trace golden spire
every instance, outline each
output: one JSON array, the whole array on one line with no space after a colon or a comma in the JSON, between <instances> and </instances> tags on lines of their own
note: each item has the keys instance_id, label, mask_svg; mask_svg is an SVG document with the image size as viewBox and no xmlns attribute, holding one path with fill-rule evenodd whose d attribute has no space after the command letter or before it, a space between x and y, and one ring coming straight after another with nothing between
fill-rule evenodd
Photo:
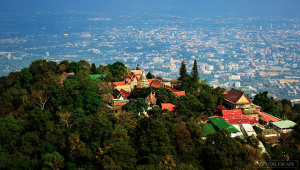
<instances>
[{"instance_id":1,"label":"golden spire","mask_svg":"<svg viewBox=\"0 0 300 170\"><path fill-rule=\"evenodd\" d=\"M144 61L143 63L143 73L144 71Z\"/></svg>"},{"instance_id":2,"label":"golden spire","mask_svg":"<svg viewBox=\"0 0 300 170\"><path fill-rule=\"evenodd\" d=\"M146 77L144 70L144 61L143 64L143 69L140 79L138 80L137 87L140 88L149 87L149 84Z\"/></svg>"}]
</instances>

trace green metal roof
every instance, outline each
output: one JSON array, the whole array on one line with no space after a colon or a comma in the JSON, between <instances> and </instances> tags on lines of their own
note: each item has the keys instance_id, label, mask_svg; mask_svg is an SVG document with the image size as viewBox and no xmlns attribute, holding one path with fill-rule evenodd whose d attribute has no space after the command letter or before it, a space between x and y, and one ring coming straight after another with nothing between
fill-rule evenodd
<instances>
[{"instance_id":1,"label":"green metal roof","mask_svg":"<svg viewBox=\"0 0 300 170\"><path fill-rule=\"evenodd\" d=\"M90 75L90 78L93 79L102 78L100 77L106 78L107 74L93 74L95 75Z\"/></svg>"},{"instance_id":2,"label":"green metal roof","mask_svg":"<svg viewBox=\"0 0 300 170\"><path fill-rule=\"evenodd\" d=\"M292 121L288 120L282 120L284 121L273 122L271 123L280 128L292 128L297 125L296 124L296 123Z\"/></svg>"},{"instance_id":3,"label":"green metal roof","mask_svg":"<svg viewBox=\"0 0 300 170\"><path fill-rule=\"evenodd\" d=\"M215 117L211 117L213 118L209 118L210 120L214 125L215 126L219 129L228 129L229 132L233 133L240 132L239 130L234 127L234 126L230 124L223 118Z\"/></svg>"},{"instance_id":4,"label":"green metal roof","mask_svg":"<svg viewBox=\"0 0 300 170\"><path fill-rule=\"evenodd\" d=\"M208 123L206 127L205 125L203 131L204 129L204 136L208 136L207 135L215 132L215 129L211 123Z\"/></svg>"}]
</instances>

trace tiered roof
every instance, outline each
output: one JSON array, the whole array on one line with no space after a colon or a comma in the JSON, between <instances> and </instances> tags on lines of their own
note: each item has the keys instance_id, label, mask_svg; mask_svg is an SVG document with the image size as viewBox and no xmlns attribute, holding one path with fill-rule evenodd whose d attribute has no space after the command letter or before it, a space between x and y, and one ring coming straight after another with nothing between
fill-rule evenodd
<instances>
[{"instance_id":1,"label":"tiered roof","mask_svg":"<svg viewBox=\"0 0 300 170\"><path fill-rule=\"evenodd\" d=\"M130 95L131 94L125 91L126 90L121 89L120 91L124 97L128 98Z\"/></svg>"},{"instance_id":2,"label":"tiered roof","mask_svg":"<svg viewBox=\"0 0 300 170\"><path fill-rule=\"evenodd\" d=\"M113 88L117 87L118 86L122 86L126 84L125 82L112 82L111 84L110 82L110 87Z\"/></svg>"},{"instance_id":3,"label":"tiered roof","mask_svg":"<svg viewBox=\"0 0 300 170\"><path fill-rule=\"evenodd\" d=\"M164 85L162 81L158 79L155 78L151 80L153 81L150 83L151 88L152 87L156 87L154 88L160 87L164 87Z\"/></svg>"},{"instance_id":4,"label":"tiered roof","mask_svg":"<svg viewBox=\"0 0 300 170\"><path fill-rule=\"evenodd\" d=\"M116 89L120 91L122 89L126 91L127 92L131 92L131 87L128 85L119 85L121 86L116 86Z\"/></svg>"},{"instance_id":5,"label":"tiered roof","mask_svg":"<svg viewBox=\"0 0 300 170\"><path fill-rule=\"evenodd\" d=\"M117 110L121 110L124 105L125 105L130 101L128 100L122 100L114 99L113 102L113 108Z\"/></svg>"}]
</instances>

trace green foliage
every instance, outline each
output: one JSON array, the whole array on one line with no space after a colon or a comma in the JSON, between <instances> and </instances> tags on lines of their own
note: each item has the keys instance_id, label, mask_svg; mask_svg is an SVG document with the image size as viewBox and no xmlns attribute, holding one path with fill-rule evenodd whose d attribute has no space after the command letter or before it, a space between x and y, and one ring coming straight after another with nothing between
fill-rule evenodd
<instances>
[{"instance_id":1,"label":"green foliage","mask_svg":"<svg viewBox=\"0 0 300 170\"><path fill-rule=\"evenodd\" d=\"M239 142L232 138L228 130L224 129L217 132L208 135L206 141L206 146L204 150L203 149L203 153L207 153L206 154L202 156L202 160L206 162L205 168L210 169L226 169L241 168L245 168L247 165L246 158L247 160L247 153ZM221 160L223 161L218 161Z\"/></svg>"},{"instance_id":2,"label":"green foliage","mask_svg":"<svg viewBox=\"0 0 300 170\"><path fill-rule=\"evenodd\" d=\"M176 128L176 146L179 154L182 155L189 155L193 152L194 146L193 139L192 141L191 134L186 127L184 122L180 122Z\"/></svg>"},{"instance_id":3,"label":"green foliage","mask_svg":"<svg viewBox=\"0 0 300 170\"><path fill-rule=\"evenodd\" d=\"M80 63L73 61L68 65L68 66L66 70L68 73L74 72L76 75L79 73L82 68L82 65Z\"/></svg>"},{"instance_id":4,"label":"green foliage","mask_svg":"<svg viewBox=\"0 0 300 170\"><path fill-rule=\"evenodd\" d=\"M155 77L155 76L149 71L146 76L148 78L146 79L151 79Z\"/></svg>"},{"instance_id":5,"label":"green foliage","mask_svg":"<svg viewBox=\"0 0 300 170\"><path fill-rule=\"evenodd\" d=\"M96 113L97 109L97 107L104 104L104 103L101 96L100 95L95 93L95 92L88 91L84 91L81 98L78 103L74 103L78 106L74 106L77 108L83 108L88 116L90 114Z\"/></svg>"},{"instance_id":6,"label":"green foliage","mask_svg":"<svg viewBox=\"0 0 300 170\"><path fill-rule=\"evenodd\" d=\"M136 156L137 152L129 145L126 143L125 142L121 143L116 142L113 147L108 150L105 154L106 156L110 157L114 161L116 166L121 168L122 169L135 169L135 166L137 161ZM112 168L109 163L108 165L105 161L103 164L104 164L105 169L113 169L114 165Z\"/></svg>"},{"instance_id":7,"label":"green foliage","mask_svg":"<svg viewBox=\"0 0 300 170\"><path fill-rule=\"evenodd\" d=\"M276 102L272 99L274 98L269 98L268 96L268 92L266 91L262 93L261 92L256 95L255 96L253 102L255 104L261 106L261 111L265 112L272 115L276 117L280 117L278 108L277 107L274 103Z\"/></svg>"},{"instance_id":8,"label":"green foliage","mask_svg":"<svg viewBox=\"0 0 300 170\"><path fill-rule=\"evenodd\" d=\"M45 169L52 169L57 170L64 167L64 157L59 154L59 153L55 151L56 152L51 153L47 153L43 156L42 157L43 164Z\"/></svg>"},{"instance_id":9,"label":"green foliage","mask_svg":"<svg viewBox=\"0 0 300 170\"><path fill-rule=\"evenodd\" d=\"M203 102L202 104L195 96L188 94L189 95L184 95L177 98L175 104L178 108L176 111L178 114L187 116L188 117L198 116L206 114L205 113Z\"/></svg>"},{"instance_id":10,"label":"green foliage","mask_svg":"<svg viewBox=\"0 0 300 170\"><path fill-rule=\"evenodd\" d=\"M175 147L171 145L171 142L170 137L168 134L168 130L161 121L157 120L148 119L144 118L141 122L140 127L137 128L141 131L138 133L142 136L141 137L139 141L139 150L140 160L139 160L141 164L157 164L162 160L164 156L175 153Z\"/></svg>"},{"instance_id":11,"label":"green foliage","mask_svg":"<svg viewBox=\"0 0 300 170\"><path fill-rule=\"evenodd\" d=\"M200 77L198 71L197 61L195 60L194 59L194 64L193 65L191 74L192 78L192 83L194 84L198 84L200 79Z\"/></svg>"},{"instance_id":12,"label":"green foliage","mask_svg":"<svg viewBox=\"0 0 300 170\"><path fill-rule=\"evenodd\" d=\"M186 66L184 60L183 60L181 64L180 71L179 70L179 75L178 82L181 83L185 82L184 79L185 78L186 78L188 74L186 68Z\"/></svg>"},{"instance_id":13,"label":"green foliage","mask_svg":"<svg viewBox=\"0 0 300 170\"><path fill-rule=\"evenodd\" d=\"M115 81L120 81L118 80L123 79L125 78L125 74L127 70L127 68L123 63L118 61L118 62L113 63L112 65L110 64L107 65L108 68L112 75L115 79Z\"/></svg>"},{"instance_id":14,"label":"green foliage","mask_svg":"<svg viewBox=\"0 0 300 170\"><path fill-rule=\"evenodd\" d=\"M205 115L212 115L215 111L215 105L214 103L212 94L210 93L204 92L206 93L200 93L198 97L197 97L200 102L204 105L204 111Z\"/></svg>"},{"instance_id":15,"label":"green foliage","mask_svg":"<svg viewBox=\"0 0 300 170\"><path fill-rule=\"evenodd\" d=\"M19 90L22 90L22 88L26 88L28 91L31 85L31 82L33 78L32 74L31 74L29 69L27 68L25 68L20 71L22 72L20 72L15 80L15 83L13 87Z\"/></svg>"},{"instance_id":16,"label":"green foliage","mask_svg":"<svg viewBox=\"0 0 300 170\"><path fill-rule=\"evenodd\" d=\"M143 98L145 99L148 95L149 97L152 88L148 87L149 88L137 88L133 89L130 93L130 98L135 99L139 98Z\"/></svg>"},{"instance_id":17,"label":"green foliage","mask_svg":"<svg viewBox=\"0 0 300 170\"><path fill-rule=\"evenodd\" d=\"M114 114L106 103L111 104L111 97L112 89L104 82L100 79L92 80L89 76L90 72L94 72L96 67L93 63L90 70L87 61L75 62L62 61L58 66L55 62L44 60L38 60L32 62L29 68L25 68L18 72L13 72L6 76L0 78L0 169L68 169L72 170L83 169L179 169L247 169L251 166L252 161L262 159L261 154L258 149L258 141L251 137L244 139L237 137L233 139L227 130L223 130L210 134L204 140L206 124L201 122L197 116L212 114L216 106L221 105L224 97L222 88L213 88L204 83L193 83L193 77L187 74L183 77L177 90L185 90L187 95L178 97L169 89L163 88L153 88L158 104L165 103L177 104L178 108L175 114L181 114L182 118L173 117L174 113L155 105L150 111L144 99L150 94L151 88L135 89L130 93L132 98L128 104L124 106L124 110ZM259 93L253 101L262 107L263 111L295 121L297 125L292 133L281 137L282 146L271 147L262 135L257 137L264 143L271 158L277 160L300 160L299 144L300 138L300 117L294 114L299 110L296 104L292 109L290 100L275 101L265 93ZM128 69L121 63L117 62L107 67L100 65L96 70L97 72L107 74L107 79L103 81L120 80L127 76ZM69 69L78 75L68 76L63 84L58 84L60 74ZM141 116L136 117L145 110L150 117ZM40 100L41 107L36 103Z\"/></svg>"},{"instance_id":18,"label":"green foliage","mask_svg":"<svg viewBox=\"0 0 300 170\"><path fill-rule=\"evenodd\" d=\"M85 60L80 60L78 63L82 64L81 65L84 70L89 70L90 68L90 64Z\"/></svg>"},{"instance_id":19,"label":"green foliage","mask_svg":"<svg viewBox=\"0 0 300 170\"><path fill-rule=\"evenodd\" d=\"M48 61L44 59L38 59L40 60L33 61L30 65L29 70L33 77L33 81L36 82L41 81L46 73L48 72L52 75L55 75L58 68L57 63L52 61Z\"/></svg>"},{"instance_id":20,"label":"green foliage","mask_svg":"<svg viewBox=\"0 0 300 170\"><path fill-rule=\"evenodd\" d=\"M161 103L174 103L176 98L176 95L169 89L162 87L158 87L155 91L155 96L157 100L156 103L157 105L161 105Z\"/></svg>"},{"instance_id":21,"label":"green foliage","mask_svg":"<svg viewBox=\"0 0 300 170\"><path fill-rule=\"evenodd\" d=\"M92 74L98 74L98 73L95 63L93 63L91 69Z\"/></svg>"},{"instance_id":22,"label":"green foliage","mask_svg":"<svg viewBox=\"0 0 300 170\"><path fill-rule=\"evenodd\" d=\"M123 107L124 110L128 111L132 111L132 113L136 116L137 116L140 114L138 113L143 114L144 111L147 110L148 106L144 99L142 98L139 98L135 99L130 99L128 103L124 106Z\"/></svg>"},{"instance_id":23,"label":"green foliage","mask_svg":"<svg viewBox=\"0 0 300 170\"><path fill-rule=\"evenodd\" d=\"M72 79L64 81L64 88L60 88L57 90L52 98L53 102L59 110L71 110L79 108L83 109L87 115L92 114L97 112L97 107L103 105L104 103L101 95L99 93L101 92L98 90L99 84L102 82L99 79L93 80L87 77L83 78L82 78L78 81Z\"/></svg>"}]
</instances>

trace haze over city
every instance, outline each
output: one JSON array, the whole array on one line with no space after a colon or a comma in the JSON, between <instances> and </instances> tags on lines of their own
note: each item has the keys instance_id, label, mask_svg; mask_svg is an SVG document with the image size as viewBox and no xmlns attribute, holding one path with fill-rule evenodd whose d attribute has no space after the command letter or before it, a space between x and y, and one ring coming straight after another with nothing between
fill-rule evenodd
<instances>
[{"instance_id":1,"label":"haze over city","mask_svg":"<svg viewBox=\"0 0 300 170\"><path fill-rule=\"evenodd\" d=\"M28 1L15 0L3 2L0 8L1 16L0 30L1 76L6 75L11 71L18 71L27 66L35 59L44 58L58 62L65 59L77 61L83 59L93 63L106 65L115 61L123 61L129 69L146 62L145 68L156 75L172 79L178 76L178 69L183 58L187 61L188 71L191 71L193 60L197 60L200 71L200 78L209 80L210 85L228 88L235 86L242 89L253 97L258 92L267 90L276 98L298 99L300 91L298 87L299 63L299 12L300 2L295 0L285 1L281 0L247 1L234 0L224 1L219 0L209 1L173 1L169 0L141 1L130 0L98 1L94 0L84 1Z\"/></svg>"}]
</instances>

